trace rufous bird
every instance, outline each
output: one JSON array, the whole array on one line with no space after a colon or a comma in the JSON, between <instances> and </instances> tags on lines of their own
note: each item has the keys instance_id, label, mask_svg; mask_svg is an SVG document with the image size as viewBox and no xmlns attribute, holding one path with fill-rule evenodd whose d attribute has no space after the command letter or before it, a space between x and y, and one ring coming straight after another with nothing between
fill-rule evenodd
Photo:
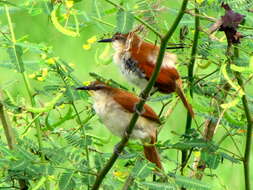
<instances>
[{"instance_id":1,"label":"rufous bird","mask_svg":"<svg viewBox=\"0 0 253 190\"><path fill-rule=\"evenodd\" d=\"M122 74L132 83L138 86L143 89L147 85L148 81L151 77L154 70L157 58L159 51L159 46L148 42L143 41L135 32L131 32L127 34L116 33L112 38L101 40L97 42L111 42L113 47L115 50L114 57L114 61L120 68ZM174 92L178 94L187 110L188 110L192 117L194 117L194 113L192 107L188 102L186 98L182 89L182 82L178 71L175 66L177 60L177 56L172 53L166 52L165 54L159 74L154 86L159 92L168 94Z\"/></svg>"},{"instance_id":2,"label":"rufous bird","mask_svg":"<svg viewBox=\"0 0 253 190\"><path fill-rule=\"evenodd\" d=\"M102 121L109 130L114 135L122 137L124 134L125 130L129 124L135 109L136 104L140 101L140 98L131 93L121 89L112 87L102 82L96 81L87 86L76 88L79 90L87 90L91 92L90 93L94 100L93 108ZM138 139L143 142L144 150L144 154L147 159L151 162L155 163L158 168L162 169L162 165L161 163L159 154L155 146L157 139L157 128L160 124L159 118L156 114L152 109L152 108L145 104L143 110L138 119L130 137L130 138L134 139Z\"/></svg>"}]
</instances>

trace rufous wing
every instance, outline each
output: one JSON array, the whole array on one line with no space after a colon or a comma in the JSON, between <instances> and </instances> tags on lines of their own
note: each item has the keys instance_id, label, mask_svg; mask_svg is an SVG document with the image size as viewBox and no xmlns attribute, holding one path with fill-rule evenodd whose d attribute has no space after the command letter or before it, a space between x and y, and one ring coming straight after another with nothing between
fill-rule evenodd
<instances>
[{"instance_id":1,"label":"rufous wing","mask_svg":"<svg viewBox=\"0 0 253 190\"><path fill-rule=\"evenodd\" d=\"M130 93L121 90L120 92L116 93L113 97L116 102L120 104L123 108L129 112L134 113L135 111L136 106L140 100L141 99L137 97ZM159 117L157 115L153 110L151 107L146 104L145 103L142 114L140 115L146 118L154 121L158 123L160 123Z\"/></svg>"},{"instance_id":2,"label":"rufous wing","mask_svg":"<svg viewBox=\"0 0 253 190\"><path fill-rule=\"evenodd\" d=\"M131 53L132 59L138 63L138 66L141 71L145 73L145 77L148 81L151 77L153 72L154 72L155 66L154 60L150 59L148 55L153 55L158 51L158 47L153 45L149 43L144 42L142 43L141 43L139 48L133 48L131 49ZM166 67L162 66L161 68L155 84L155 87L157 87L159 91L165 93L169 93L174 92L176 88L175 81L180 78L176 68L172 67Z\"/></svg>"}]
</instances>

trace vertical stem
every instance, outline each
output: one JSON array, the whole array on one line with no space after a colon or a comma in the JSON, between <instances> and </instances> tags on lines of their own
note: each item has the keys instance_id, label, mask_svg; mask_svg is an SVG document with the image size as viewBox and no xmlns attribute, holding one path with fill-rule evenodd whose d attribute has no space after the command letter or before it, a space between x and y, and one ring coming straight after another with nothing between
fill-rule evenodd
<instances>
[{"instance_id":1,"label":"vertical stem","mask_svg":"<svg viewBox=\"0 0 253 190\"><path fill-rule=\"evenodd\" d=\"M4 107L1 101L2 101L2 93L0 90L0 119L2 123L4 130L7 141L10 150L15 149L16 139L15 141L15 136L13 132L13 130L9 122L8 116L5 112ZM24 190L28 189L28 182L25 180L19 179L18 182L19 182L20 190Z\"/></svg>"},{"instance_id":2,"label":"vertical stem","mask_svg":"<svg viewBox=\"0 0 253 190\"><path fill-rule=\"evenodd\" d=\"M198 45L199 31L200 19L198 15L199 15L199 11L197 7L195 9L195 28L193 45L191 53L191 57L190 62L188 68L188 74L190 89L190 95L193 99L193 83L194 79L193 75L194 68L197 52ZM185 130L185 135L191 127L192 122L192 118L190 113L188 111L187 116L187 118ZM187 163L186 164L187 154L188 154L186 150L183 150L182 153L182 158L181 162L182 164L181 171L182 176L183 174L183 170ZM195 6L197 6L196 4Z\"/></svg>"},{"instance_id":3,"label":"vertical stem","mask_svg":"<svg viewBox=\"0 0 253 190\"><path fill-rule=\"evenodd\" d=\"M11 35L12 45L12 46L14 50L16 61L18 68L21 68L21 64L17 56L16 45L16 40L15 35L12 24L11 18L9 12L8 6L6 5L5 4L5 9L8 22ZM20 73L22 74L21 75L25 85L26 90L28 94L30 100L30 104L34 107L35 107L35 103L36 104L34 99L31 87L26 75L25 71ZM38 139L39 150L43 149L42 148L42 137L39 120L37 119L36 118L35 123L37 134L37 141ZM32 113L32 118L36 117L36 115ZM44 161L44 157L42 153L42 158Z\"/></svg>"},{"instance_id":4,"label":"vertical stem","mask_svg":"<svg viewBox=\"0 0 253 190\"><path fill-rule=\"evenodd\" d=\"M5 10L11 35L12 47L14 51L17 67L19 68L25 87L29 97L30 103L33 106L31 107L35 107L36 103L34 98L31 86L27 78L26 72L21 70L22 66L19 60L17 55L16 44L16 40L15 35L12 24L11 17L10 18L9 10L7 5L5 5ZM39 146L39 150L41 153L41 160L44 161L45 161L45 157L43 152L41 151L42 149L42 133L41 131L39 119L35 119L35 124L37 136L38 146ZM32 119L36 118L36 114L32 113L31 114ZM26 186L26 184L24 183L20 183L21 190L23 185ZM49 183L46 183L46 187L47 185Z\"/></svg>"},{"instance_id":5,"label":"vertical stem","mask_svg":"<svg viewBox=\"0 0 253 190\"><path fill-rule=\"evenodd\" d=\"M244 157L243 163L244 169L244 170L245 190L250 190L250 155L252 138L252 134L253 122L252 117L250 113L248 102L246 95L244 94L241 99L243 104L244 110L247 120L247 128L246 143ZM244 92L245 92L244 86L242 78L241 73L237 72L235 72L235 76L239 85ZM234 49L234 58L237 59L239 58L239 52L238 47L235 46Z\"/></svg>"},{"instance_id":6,"label":"vertical stem","mask_svg":"<svg viewBox=\"0 0 253 190\"><path fill-rule=\"evenodd\" d=\"M4 131L7 141L9 148L10 149L14 149L16 142L12 127L10 126L7 118L7 115L4 110L4 107L1 101L2 101L2 93L0 90L0 119L2 123L4 130Z\"/></svg>"}]
</instances>

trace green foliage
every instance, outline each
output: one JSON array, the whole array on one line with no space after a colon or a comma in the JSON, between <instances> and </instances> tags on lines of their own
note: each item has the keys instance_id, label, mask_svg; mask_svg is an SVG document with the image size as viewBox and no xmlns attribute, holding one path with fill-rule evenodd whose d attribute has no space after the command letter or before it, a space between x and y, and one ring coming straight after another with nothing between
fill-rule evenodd
<instances>
[{"instance_id":1,"label":"green foliage","mask_svg":"<svg viewBox=\"0 0 253 190\"><path fill-rule=\"evenodd\" d=\"M210 190L211 188L211 186L210 185L200 181L200 180L193 179L183 176L176 176L175 179L176 184L177 184L182 187L190 189L199 190Z\"/></svg>"},{"instance_id":2,"label":"green foliage","mask_svg":"<svg viewBox=\"0 0 253 190\"><path fill-rule=\"evenodd\" d=\"M144 187L154 190L152 189L156 190L154 189L159 190L176 190L176 187L173 185L166 184L162 183L154 182L143 182L141 183Z\"/></svg>"},{"instance_id":3,"label":"green foliage","mask_svg":"<svg viewBox=\"0 0 253 190\"><path fill-rule=\"evenodd\" d=\"M62 173L59 180L59 189L66 190L71 190L75 188L76 184L74 178L74 172L70 173Z\"/></svg>"},{"instance_id":4,"label":"green foliage","mask_svg":"<svg viewBox=\"0 0 253 190\"><path fill-rule=\"evenodd\" d=\"M116 32L122 33L125 34L131 31L133 27L134 21L134 17L132 13L127 11L122 10L120 9L117 14L117 25Z\"/></svg>"},{"instance_id":5,"label":"green foliage","mask_svg":"<svg viewBox=\"0 0 253 190\"><path fill-rule=\"evenodd\" d=\"M130 0L89 0L85 1L79 0L42 0L6 1L0 0L0 102L4 107L4 112L10 125L13 129L16 143L11 151L8 147L5 134L0 124L0 189L18 189L20 180L25 181L31 190L85 190L92 186L98 173L105 165L112 153L114 145L119 141L119 137L110 137L109 132L95 115L89 95L86 91L76 91L75 89L91 81L100 80L112 86L140 94L140 90L129 84L122 78L113 62L111 45L96 44L97 39L109 36L116 32L127 33L137 28L141 37L148 41L159 44L158 38L146 27L142 27L136 17L162 34L169 29L182 1ZM253 112L252 96L252 71L253 66L252 49L252 27L253 15L246 11L253 8L253 2L246 0L205 0L196 2L201 15L199 43L194 71L194 79L192 87L188 85L187 71L191 53L191 46L194 33L194 17L188 14L184 15L180 24L173 35L170 43L183 43L188 48L167 51L177 54L178 60L177 68L183 81L184 90L195 112L195 118L192 123L193 129L183 132L186 118L184 107L174 104L178 95L154 93L148 100L148 104L158 113L162 110L161 117L165 122L159 129L158 141L156 145L165 171L160 173L155 169L155 165L144 159L141 142L131 141L120 156L116 163L104 180L101 189L105 190L120 189L125 185L128 177L133 179L130 189L175 190L183 188L195 190L224 189L243 189L242 180L242 172L239 167L243 159L247 122L241 101L241 97L246 94L249 106ZM225 14L220 2L229 3L233 10L247 16L245 26L237 29L244 37L239 45L240 58L236 59L226 53L227 45L224 33L216 31L211 38L206 32L212 23L204 19L206 15L218 19ZM203 176L203 181L186 177L200 169L194 167L196 159L208 169L200 171ZM212 140L207 140L205 134L207 120L217 124ZM184 172L180 171L182 165L179 152L183 150L189 152ZM235 71L242 75L245 89L241 89L235 79ZM189 1L187 9L191 11L196 7L194 1ZM188 95L191 87L194 95L190 100ZM183 30L188 31L182 36Z\"/></svg>"},{"instance_id":6,"label":"green foliage","mask_svg":"<svg viewBox=\"0 0 253 190\"><path fill-rule=\"evenodd\" d=\"M24 72L24 64L21 57L23 53L23 52L22 48L18 45L14 45L14 46L7 49L7 51L9 55L11 62L16 65L16 68L18 72Z\"/></svg>"}]
</instances>

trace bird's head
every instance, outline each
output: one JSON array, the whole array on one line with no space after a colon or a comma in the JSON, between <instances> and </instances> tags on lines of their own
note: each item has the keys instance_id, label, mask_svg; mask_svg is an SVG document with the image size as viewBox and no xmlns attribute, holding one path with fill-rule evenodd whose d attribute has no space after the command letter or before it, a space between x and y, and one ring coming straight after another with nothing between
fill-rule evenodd
<instances>
[{"instance_id":1,"label":"bird's head","mask_svg":"<svg viewBox=\"0 0 253 190\"><path fill-rule=\"evenodd\" d=\"M134 42L138 41L139 43L139 37L134 33L136 32L132 32L125 34L119 33L115 33L112 38L103 39L97 42L106 43L106 42L108 43L110 42L115 50L124 50L128 48L130 48L133 43Z\"/></svg>"},{"instance_id":2,"label":"bird's head","mask_svg":"<svg viewBox=\"0 0 253 190\"><path fill-rule=\"evenodd\" d=\"M91 96L95 96L96 97L98 95L107 95L111 94L114 90L114 88L102 82L97 80L98 81L94 81L89 84L89 85L76 88L76 90L87 90Z\"/></svg>"}]
</instances>

